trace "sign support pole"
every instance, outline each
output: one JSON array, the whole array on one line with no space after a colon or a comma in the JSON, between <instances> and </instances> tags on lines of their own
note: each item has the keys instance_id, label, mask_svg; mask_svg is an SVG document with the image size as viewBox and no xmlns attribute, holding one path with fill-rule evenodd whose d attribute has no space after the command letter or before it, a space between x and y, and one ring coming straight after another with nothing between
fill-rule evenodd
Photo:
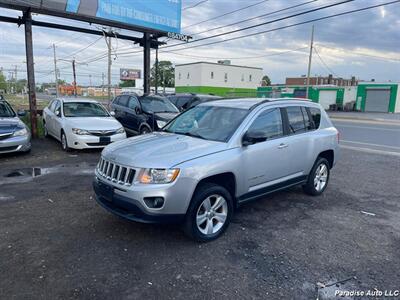
<instances>
[{"instance_id":1,"label":"sign support pole","mask_svg":"<svg viewBox=\"0 0 400 300\"><path fill-rule=\"evenodd\" d=\"M158 79L159 73L159 68L158 51L158 44L156 47L156 51L155 68L155 94L158 94L158 89L159 77Z\"/></svg>"},{"instance_id":2,"label":"sign support pole","mask_svg":"<svg viewBox=\"0 0 400 300\"><path fill-rule=\"evenodd\" d=\"M34 71L33 45L32 38L32 20L31 13L29 10L23 13L25 25L25 41L26 51L27 73L28 83L29 103L30 115L31 133L34 138L38 137L37 126L37 117L36 94L36 89Z\"/></svg>"},{"instance_id":3,"label":"sign support pole","mask_svg":"<svg viewBox=\"0 0 400 300\"><path fill-rule=\"evenodd\" d=\"M143 37L144 43L143 42L144 49L144 69L143 67L144 73L144 87L143 85L144 90L144 94L149 94L150 92L150 55L151 45L150 34L145 32Z\"/></svg>"}]
</instances>

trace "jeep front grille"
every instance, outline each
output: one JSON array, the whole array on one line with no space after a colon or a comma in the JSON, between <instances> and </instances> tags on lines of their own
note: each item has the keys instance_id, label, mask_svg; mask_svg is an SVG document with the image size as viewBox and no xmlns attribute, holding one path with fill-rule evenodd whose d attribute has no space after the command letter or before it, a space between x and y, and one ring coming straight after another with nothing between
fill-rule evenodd
<instances>
[{"instance_id":1,"label":"jeep front grille","mask_svg":"<svg viewBox=\"0 0 400 300\"><path fill-rule=\"evenodd\" d=\"M109 161L105 159L101 158L98 164L97 169L98 173L105 179L122 185L128 185L128 186L132 185L135 176L136 170L132 168L126 167Z\"/></svg>"}]
</instances>

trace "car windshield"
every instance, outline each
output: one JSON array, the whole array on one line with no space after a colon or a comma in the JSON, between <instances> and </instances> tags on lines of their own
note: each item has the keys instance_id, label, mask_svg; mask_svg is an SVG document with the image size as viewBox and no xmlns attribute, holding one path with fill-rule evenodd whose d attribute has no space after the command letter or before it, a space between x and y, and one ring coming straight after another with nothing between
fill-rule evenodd
<instances>
[{"instance_id":1,"label":"car windshield","mask_svg":"<svg viewBox=\"0 0 400 300\"><path fill-rule=\"evenodd\" d=\"M0 117L3 118L15 117L15 114L11 107L5 102L0 102Z\"/></svg>"},{"instance_id":2,"label":"car windshield","mask_svg":"<svg viewBox=\"0 0 400 300\"><path fill-rule=\"evenodd\" d=\"M214 141L227 142L241 123L247 114L248 110L236 108L200 105L188 110L180 115L168 124L164 129L164 131L177 134L181 134Z\"/></svg>"},{"instance_id":3,"label":"car windshield","mask_svg":"<svg viewBox=\"0 0 400 300\"><path fill-rule=\"evenodd\" d=\"M109 117L108 113L100 104L88 102L66 102L68 103L64 103L63 108L65 117Z\"/></svg>"},{"instance_id":4,"label":"car windshield","mask_svg":"<svg viewBox=\"0 0 400 300\"><path fill-rule=\"evenodd\" d=\"M149 112L159 113L162 112L168 112L177 113L180 111L168 100L163 98L155 97L143 97L139 99L141 103L144 111Z\"/></svg>"}]
</instances>

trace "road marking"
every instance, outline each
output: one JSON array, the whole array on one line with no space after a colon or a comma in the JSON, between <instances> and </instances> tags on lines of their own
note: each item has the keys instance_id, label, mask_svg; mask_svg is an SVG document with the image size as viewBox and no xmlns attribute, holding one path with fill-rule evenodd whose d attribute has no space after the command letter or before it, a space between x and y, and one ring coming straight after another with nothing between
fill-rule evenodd
<instances>
[{"instance_id":1,"label":"road marking","mask_svg":"<svg viewBox=\"0 0 400 300\"><path fill-rule=\"evenodd\" d=\"M359 123L371 124L380 125L389 125L400 126L400 121L394 120L370 120L364 119L366 120L358 119L353 119L339 118L331 117L330 119L334 121L340 122Z\"/></svg>"},{"instance_id":2,"label":"road marking","mask_svg":"<svg viewBox=\"0 0 400 300\"><path fill-rule=\"evenodd\" d=\"M400 129L385 128L379 127L374 127L362 126L358 126L346 125L336 124L336 127L341 127L356 128L363 129L374 130L391 131L399 132L400 134Z\"/></svg>"},{"instance_id":3,"label":"road marking","mask_svg":"<svg viewBox=\"0 0 400 300\"><path fill-rule=\"evenodd\" d=\"M350 143L364 145L377 147L390 148L398 150L400 150L400 147L392 146L383 145L379 144L368 143L362 142L351 141L345 140L340 140L340 142Z\"/></svg>"},{"instance_id":4,"label":"road marking","mask_svg":"<svg viewBox=\"0 0 400 300\"><path fill-rule=\"evenodd\" d=\"M377 154L387 155L400 157L400 153L396 152L380 150L372 149L368 148L364 148L354 147L350 146L340 145L341 148L363 152Z\"/></svg>"}]
</instances>

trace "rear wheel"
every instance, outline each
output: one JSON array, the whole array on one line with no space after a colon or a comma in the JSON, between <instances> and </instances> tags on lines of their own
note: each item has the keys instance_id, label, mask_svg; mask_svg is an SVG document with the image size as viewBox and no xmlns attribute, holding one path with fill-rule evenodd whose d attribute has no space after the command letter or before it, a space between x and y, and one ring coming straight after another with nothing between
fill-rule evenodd
<instances>
[{"instance_id":1,"label":"rear wheel","mask_svg":"<svg viewBox=\"0 0 400 300\"><path fill-rule=\"evenodd\" d=\"M330 166L328 161L324 158L318 158L311 171L309 175L307 183L303 187L303 189L307 194L315 196L322 194L325 190L328 184L330 173Z\"/></svg>"},{"instance_id":2,"label":"rear wheel","mask_svg":"<svg viewBox=\"0 0 400 300\"><path fill-rule=\"evenodd\" d=\"M231 195L224 187L211 183L207 183L202 185L196 190L186 216L184 227L185 233L191 238L201 242L205 242L213 240L217 238L225 231L229 224L233 213L233 203Z\"/></svg>"}]
</instances>

